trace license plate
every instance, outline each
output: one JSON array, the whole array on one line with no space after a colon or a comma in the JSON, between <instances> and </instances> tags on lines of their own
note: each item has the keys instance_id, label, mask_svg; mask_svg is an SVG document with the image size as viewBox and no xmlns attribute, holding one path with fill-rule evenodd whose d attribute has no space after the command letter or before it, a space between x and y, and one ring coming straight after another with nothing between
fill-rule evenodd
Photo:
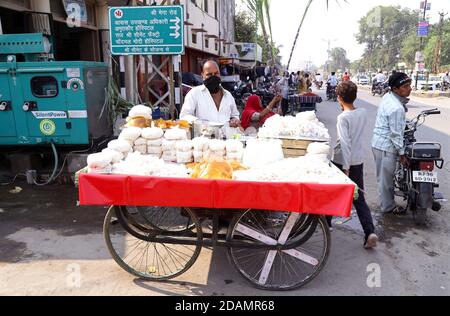
<instances>
[{"instance_id":1,"label":"license plate","mask_svg":"<svg viewBox=\"0 0 450 316\"><path fill-rule=\"evenodd\" d=\"M438 179L437 172L421 171L413 171L413 180L414 182L425 183L431 183L438 184Z\"/></svg>"}]
</instances>

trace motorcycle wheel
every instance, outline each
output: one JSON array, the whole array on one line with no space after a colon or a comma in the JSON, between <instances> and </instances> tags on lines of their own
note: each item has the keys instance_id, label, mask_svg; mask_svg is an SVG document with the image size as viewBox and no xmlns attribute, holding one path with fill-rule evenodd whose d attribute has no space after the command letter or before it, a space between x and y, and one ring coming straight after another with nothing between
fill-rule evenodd
<instances>
[{"instance_id":1,"label":"motorcycle wheel","mask_svg":"<svg viewBox=\"0 0 450 316\"><path fill-rule=\"evenodd\" d=\"M413 211L413 213L414 221L416 225L420 226L424 226L425 224L427 209L419 209L419 208Z\"/></svg>"}]
</instances>

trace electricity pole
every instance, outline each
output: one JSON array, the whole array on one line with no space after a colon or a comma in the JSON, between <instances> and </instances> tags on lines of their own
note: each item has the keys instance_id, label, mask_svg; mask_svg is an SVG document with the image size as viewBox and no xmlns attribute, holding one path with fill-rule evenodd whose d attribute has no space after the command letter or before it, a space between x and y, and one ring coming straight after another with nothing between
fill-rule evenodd
<instances>
[{"instance_id":1,"label":"electricity pole","mask_svg":"<svg viewBox=\"0 0 450 316\"><path fill-rule=\"evenodd\" d=\"M426 21L426 13L428 4L428 0L426 0L424 1L423 16L422 21ZM419 66L417 63L416 68L417 66L416 77L415 88L417 91L418 86L419 72ZM423 50L423 37L420 37L420 52L424 51Z\"/></svg>"}]
</instances>

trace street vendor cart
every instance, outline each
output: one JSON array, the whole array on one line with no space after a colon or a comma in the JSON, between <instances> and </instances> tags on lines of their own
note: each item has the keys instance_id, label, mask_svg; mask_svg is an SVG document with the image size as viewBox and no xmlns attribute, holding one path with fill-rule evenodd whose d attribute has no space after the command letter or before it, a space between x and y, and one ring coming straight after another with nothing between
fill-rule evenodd
<instances>
[{"instance_id":1,"label":"street vendor cart","mask_svg":"<svg viewBox=\"0 0 450 316\"><path fill-rule=\"evenodd\" d=\"M81 174L79 180L80 205L112 205L104 221L104 237L110 253L119 266L131 274L144 280L159 281L171 279L181 275L193 266L200 254L202 247L227 247L231 263L243 277L258 288L266 290L292 290L303 286L314 279L325 266L331 247L330 232L324 215L349 217L356 186L349 184L338 185L307 183L288 183L250 182L226 180L209 180L112 175ZM219 226L221 222L228 222L227 228ZM213 222L209 227L206 221Z\"/></svg>"}]
</instances>

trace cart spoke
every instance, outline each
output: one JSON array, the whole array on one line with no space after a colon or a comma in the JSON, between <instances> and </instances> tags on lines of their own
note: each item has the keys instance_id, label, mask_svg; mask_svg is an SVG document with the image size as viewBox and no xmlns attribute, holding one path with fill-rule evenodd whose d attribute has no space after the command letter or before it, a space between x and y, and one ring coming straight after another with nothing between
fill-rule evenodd
<instances>
[{"instance_id":1,"label":"cart spoke","mask_svg":"<svg viewBox=\"0 0 450 316\"><path fill-rule=\"evenodd\" d=\"M274 263L275 258L277 254L277 251L269 251L269 252L266 259L264 264L262 270L259 280L259 283L262 284L266 284L268 277Z\"/></svg>"},{"instance_id":2,"label":"cart spoke","mask_svg":"<svg viewBox=\"0 0 450 316\"><path fill-rule=\"evenodd\" d=\"M259 232L244 225L240 224L238 224L237 228L236 226L236 231L255 240L259 241L267 245L271 245L274 246L278 244L279 243L275 240L271 238L266 235L264 235Z\"/></svg>"},{"instance_id":3,"label":"cart spoke","mask_svg":"<svg viewBox=\"0 0 450 316\"><path fill-rule=\"evenodd\" d=\"M294 249L289 249L291 250L284 250L283 252L291 256L300 260L313 266L317 266L319 264L319 260L316 259L306 254Z\"/></svg>"}]
</instances>

